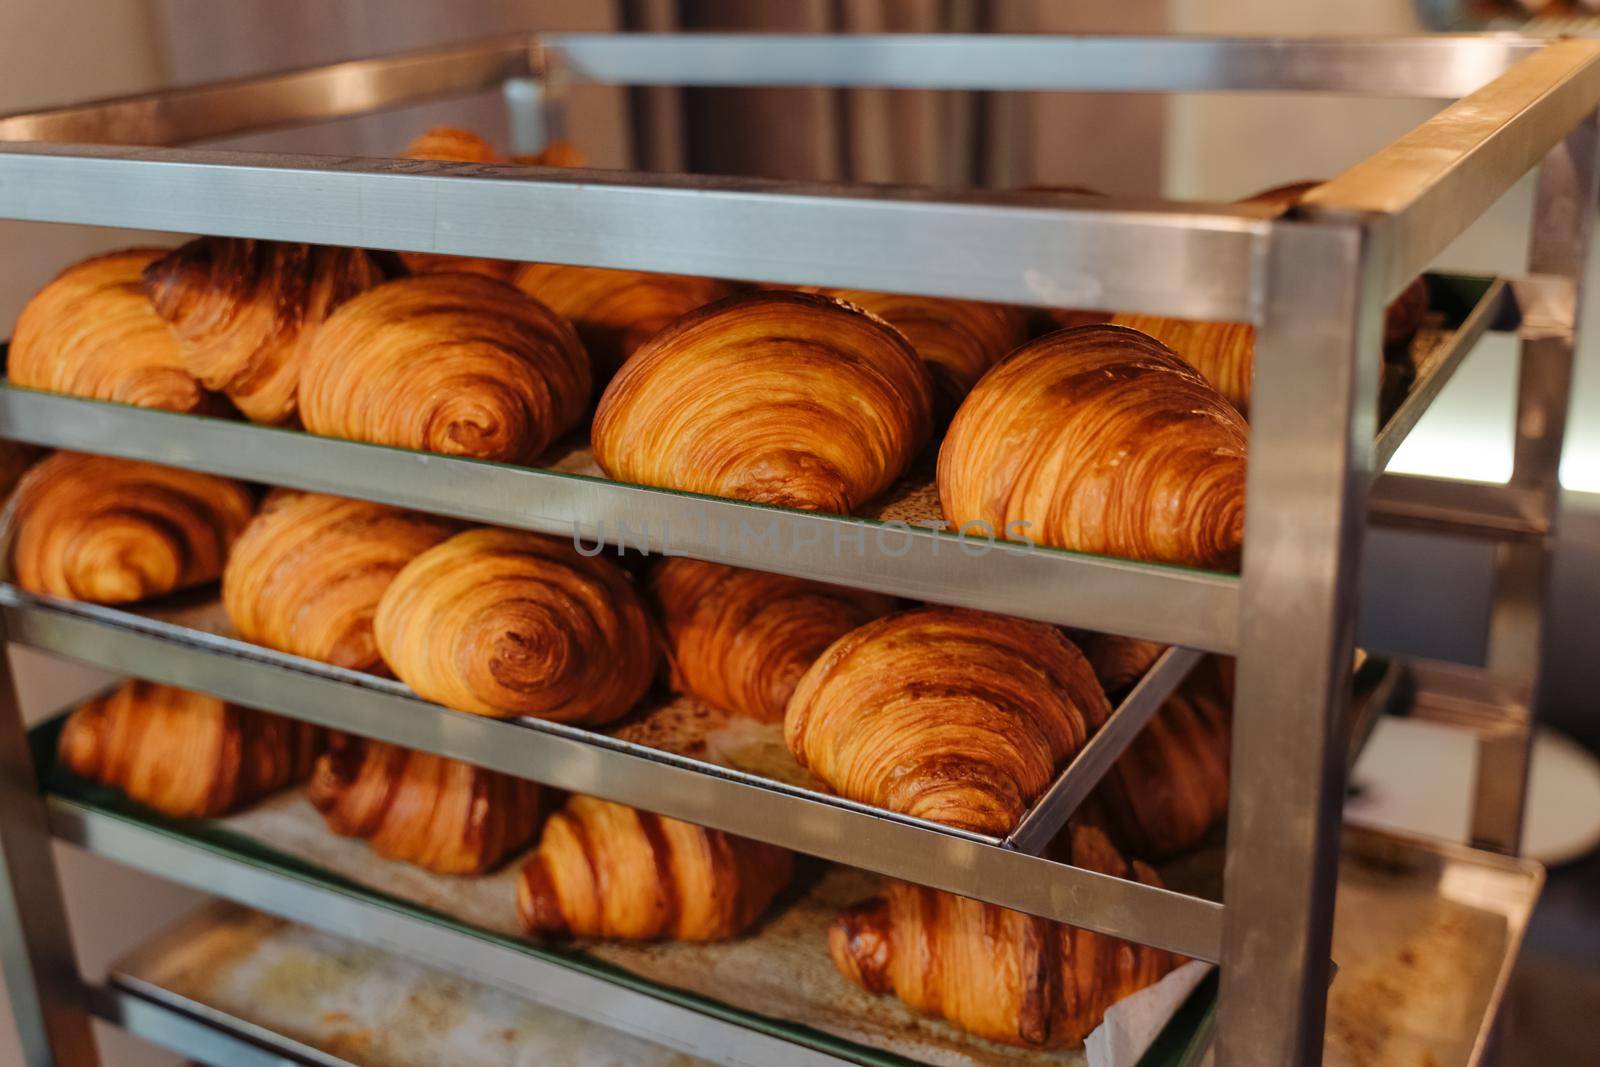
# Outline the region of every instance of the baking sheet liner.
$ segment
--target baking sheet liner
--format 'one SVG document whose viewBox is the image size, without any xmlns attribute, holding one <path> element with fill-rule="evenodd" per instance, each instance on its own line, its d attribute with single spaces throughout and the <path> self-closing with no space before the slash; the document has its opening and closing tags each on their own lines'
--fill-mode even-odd
<svg viewBox="0 0 1600 1067">
<path fill-rule="evenodd" d="M 539 1005 L 508 992 L 419 964 L 405 957 L 229 903 L 217 902 L 178 924 L 112 967 L 110 983 L 229 1029 L 259 1028 L 325 1054 L 328 1062 L 391 1067 L 664 1067 L 705 1067 L 703 1061 Z"/>
</svg>

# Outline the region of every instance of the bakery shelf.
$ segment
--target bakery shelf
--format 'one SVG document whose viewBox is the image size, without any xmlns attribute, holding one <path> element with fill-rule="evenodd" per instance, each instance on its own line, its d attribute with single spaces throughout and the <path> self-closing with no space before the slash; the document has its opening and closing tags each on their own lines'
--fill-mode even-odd
<svg viewBox="0 0 1600 1067">
<path fill-rule="evenodd" d="M 320 818 L 295 789 L 236 817 L 194 822 L 173 821 L 129 801 L 118 792 L 49 769 L 60 718 L 34 729 L 32 740 L 48 784 L 51 832 L 59 839 L 126 866 L 259 910 L 420 960 L 618 1031 L 731 1065 L 856 1063 L 884 1067 L 911 1067 L 919 1053 L 974 1067 L 1082 1067 L 1081 1055 L 1019 1052 L 972 1038 L 941 1022 L 923 1021 L 897 1002 L 872 998 L 835 974 L 826 952 L 826 923 L 839 907 L 867 894 L 873 880 L 839 867 L 812 881 L 812 890 L 780 904 L 755 933 L 729 943 L 547 947 L 474 920 L 469 909 L 481 905 L 461 880 L 409 870 L 393 892 L 396 864 L 374 858 L 363 843 L 321 832 Z M 1190 1050 L 1211 994 L 1202 988 L 1197 1001 L 1174 1017 L 1161 1048 Z M 281 843 L 297 835 L 281 829 L 286 819 L 316 825 L 319 854 L 302 854 Z M 487 884 L 511 914 L 514 863 Z M 276 825 L 277 837 L 267 837 L 263 825 Z M 1144 1067 L 1171 1062 L 1164 1054 Z"/>
<path fill-rule="evenodd" d="M 188 604 L 164 618 L 34 596 L 0 584 L 0 603 L 11 640 L 113 670 L 197 690 L 352 733 L 430 751 L 561 788 L 611 799 L 848 864 L 1172 949 L 1195 958 L 1214 959 L 1219 950 L 1221 908 L 1217 903 L 1085 871 L 1021 851 L 1005 841 L 862 805 L 809 789 L 594 731 L 535 720 L 506 721 L 458 712 L 418 699 L 398 682 L 325 665 L 245 643 L 202 625 L 219 614 L 211 603 Z M 1097 781 L 1112 756 L 1160 702 L 1156 695 L 1179 679 L 1193 656 L 1174 649 L 1156 670 L 1162 674 L 1119 704 L 1115 742 L 1069 766 L 1050 795 L 1036 804 L 1023 844 L 1041 848 L 1087 791 L 1080 781 Z"/>
<path fill-rule="evenodd" d="M 1220 960 L 1216 1055 L 1228 1065 L 1312 1062 L 1322 1041 L 1346 756 L 1363 729 L 1348 686 L 1364 522 L 1371 518 L 1500 541 L 1486 661 L 1496 681 L 1536 694 L 1558 465 L 1600 158 L 1600 42 L 1512 38 L 1256 39 L 868 35 L 849 37 L 528 35 L 0 119 L 0 217 L 618 267 L 1246 322 L 1256 327 L 1244 565 L 1238 577 L 1000 545 L 968 558 L 947 535 L 910 530 L 905 552 L 867 550 L 881 520 L 813 516 L 608 483 L 575 472 L 522 470 L 11 390 L 0 391 L 0 436 L 153 460 L 596 540 L 604 523 L 631 523 L 639 544 L 944 603 L 961 604 L 1238 655 L 1224 902 L 1120 887 L 1000 844 L 822 800 L 560 729 L 489 722 L 424 705 L 399 690 L 97 613 L 5 594 L 5 630 L 66 654 L 399 741 L 500 766 L 502 741 L 526 761 L 512 770 L 788 844 L 931 884 Z M 944 190 L 240 152 L 174 146 L 256 129 L 360 114 L 500 83 L 517 131 L 548 129 L 568 84 L 589 80 L 623 84 L 872 86 L 993 90 L 1345 92 L 1454 100 L 1412 132 L 1313 190 L 1294 210 L 1021 191 Z M 257 872 L 113 817 L 36 796 L 15 706 L 0 709 L 0 850 L 12 892 L 0 894 L 0 940 L 29 1064 L 95 1062 L 48 840 L 49 825 L 148 870 L 160 861 L 245 894 Z M 1537 169 L 1527 277 L 1488 285 L 1462 314 L 1385 430 L 1375 420 L 1382 309 L 1502 194 Z M 1509 485 L 1487 486 L 1380 475 L 1380 469 L 1484 328 L 1519 330 L 1515 465 Z M 1498 914 L 1499 927 L 1470 938 L 1482 973 L 1504 977 L 1521 923 L 1495 889 L 1537 878 L 1463 853 L 1422 858 L 1398 845 L 1376 872 L 1420 873 L 1417 899 Z M 1518 845 L 1528 715 L 1516 729 L 1482 731 L 1474 837 L 1510 852 Z M 1328 1043 L 1338 1038 L 1343 990 L 1366 990 L 1382 1004 L 1406 1004 L 1405 958 L 1375 955 L 1369 983 L 1351 963 L 1333 987 Z M 723 1062 L 820 1058 L 818 1046 L 735 1025 L 715 1037 Z M 360 923 L 391 923 L 391 912 L 279 876 L 272 892 Z M 1471 1062 L 1474 1052 L 1421 1034 L 1426 1054 L 1441 1063 Z M 625 995 L 589 977 L 562 987 L 578 1000 Z M 1461 1017 L 1489 1022 L 1499 988 L 1494 979 Z M 755 543 L 727 548 L 713 534 L 754 524 Z M 513 957 L 474 941 L 481 965 L 512 969 Z M 445 934 L 413 932 L 421 949 L 443 949 Z M 658 1000 L 642 996 L 627 1007 L 649 1020 Z M 671 1017 L 674 1028 L 704 1023 L 700 1009 Z M 1390 1009 L 1381 1034 L 1408 1033 Z"/>
<path fill-rule="evenodd" d="M 1219 652 L 1236 651 L 1237 581 L 1236 576 L 958 536 L 916 525 L 936 516 L 913 510 L 880 510 L 876 518 L 825 516 L 625 484 L 559 469 L 588 466 L 583 445 L 568 443 L 553 451 L 548 469 L 524 468 L 364 444 L 234 421 L 162 412 L 0 386 L 0 436 L 42 445 L 148 460 L 278 485 L 353 497 L 538 532 L 707 558 L 930 601 L 996 611 Z M 1430 279 L 1437 320 L 1415 346 L 1421 365 L 1417 383 L 1377 439 L 1376 450 L 1385 463 L 1458 364 L 1509 305 L 1503 280 L 1441 274 Z M 926 495 L 924 471 L 890 493 L 890 498 Z"/>
</svg>

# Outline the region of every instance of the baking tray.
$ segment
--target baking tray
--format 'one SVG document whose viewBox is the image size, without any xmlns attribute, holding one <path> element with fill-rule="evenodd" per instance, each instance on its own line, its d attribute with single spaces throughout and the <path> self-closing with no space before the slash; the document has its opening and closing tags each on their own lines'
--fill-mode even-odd
<svg viewBox="0 0 1600 1067">
<path fill-rule="evenodd" d="M 200 1021 L 235 1038 L 270 1050 L 295 1063 L 327 1067 L 534 1067 L 704 1067 L 707 1062 L 542 1006 L 505 991 L 417 963 L 405 957 L 220 900 L 183 919 L 111 966 L 108 985 Z"/>
<path fill-rule="evenodd" d="M 238 814 L 215 820 L 176 821 L 141 807 L 116 790 L 74 777 L 54 763 L 55 747 L 65 716 L 58 716 L 30 730 L 30 742 L 48 793 L 56 800 L 222 858 L 229 858 L 342 895 L 371 902 L 469 938 L 488 941 L 837 1057 L 846 1062 L 886 1067 L 927 1064 L 943 1067 L 1085 1067 L 1083 1050 L 1032 1052 L 993 1044 L 910 1010 L 896 998 L 870 995 L 838 975 L 826 952 L 826 929 L 839 909 L 872 894 L 880 883 L 875 877 L 849 867 L 804 863 L 800 875 L 751 935 L 721 943 L 589 943 L 561 946 L 533 943 L 520 938 L 514 911 L 517 857 L 489 876 L 467 879 L 440 876 L 376 856 L 363 842 L 330 834 L 299 788 L 281 792 Z M 1139 1067 L 1177 1067 L 1191 1062 L 1215 986 L 1206 982 L 1179 1008 Z"/>
</svg>

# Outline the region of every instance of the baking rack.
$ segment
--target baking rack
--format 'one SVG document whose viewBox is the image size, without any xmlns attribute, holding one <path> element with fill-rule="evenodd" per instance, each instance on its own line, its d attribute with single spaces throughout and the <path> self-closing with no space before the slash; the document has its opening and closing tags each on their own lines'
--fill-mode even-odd
<svg viewBox="0 0 1600 1067">
<path fill-rule="evenodd" d="M 1176 646 L 1121 705 L 1106 738 L 1072 764 L 1009 838 L 971 834 L 559 724 L 495 721 L 428 705 L 397 684 L 265 651 L 177 616 L 106 609 L 0 589 L 0 636 L 68 657 L 461 759 L 1220 963 L 1214 1054 L 1222 1064 L 1316 1063 L 1322 1052 L 1343 794 L 1349 761 L 1373 718 L 1350 699 L 1361 542 L 1368 522 L 1396 523 L 1496 545 L 1496 588 L 1483 667 L 1408 662 L 1400 685 L 1412 712 L 1475 731 L 1480 752 L 1472 837 L 1479 848 L 1514 854 L 1519 842 L 1564 423 L 1596 180 L 1600 43 L 1496 37 L 1359 39 L 525 34 L 483 42 L 0 118 L 0 217 L 650 270 L 1254 323 L 1257 330 L 1244 561 L 1238 576 L 972 539 L 891 521 L 808 514 L 637 486 L 0 387 L 0 435 L 557 534 L 691 556 L 1148 639 Z M 566 87 L 579 83 L 1144 92 L 1328 92 L 1459 101 L 1278 216 L 1256 206 L 293 155 L 174 146 L 501 88 L 522 153 L 559 125 Z M 848 1056 L 428 926 L 291 874 L 270 872 L 40 793 L 10 677 L 0 712 L 0 950 L 28 1064 L 96 1062 L 87 1020 L 105 998 L 77 975 L 50 844 L 51 836 L 224 896 L 509 983 L 558 1007 L 727 1064 L 838 1063 Z M 1098 875 L 1036 853 L 1202 651 L 1239 657 L 1226 863 L 1221 901 Z M 1396 415 L 1377 425 L 1383 307 L 1523 174 L 1539 169 L 1526 276 L 1484 281 Z M 1464 356 L 1488 329 L 1520 334 L 1514 473 L 1505 485 L 1383 475 L 1384 465 Z M 1474 1058 L 1488 1040 L 1496 996 L 1476 1024 Z"/>
</svg>

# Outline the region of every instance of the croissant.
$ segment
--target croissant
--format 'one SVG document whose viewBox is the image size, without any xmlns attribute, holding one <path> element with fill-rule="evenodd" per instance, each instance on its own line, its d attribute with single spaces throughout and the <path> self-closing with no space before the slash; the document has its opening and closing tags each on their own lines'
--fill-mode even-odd
<svg viewBox="0 0 1600 1067">
<path fill-rule="evenodd" d="M 443 874 L 472 875 L 485 873 L 531 841 L 543 812 L 542 789 L 535 783 L 428 753 L 361 738 L 348 738 L 318 759 L 306 794 L 336 835 L 364 838 L 377 854 Z"/>
<path fill-rule="evenodd" d="M 593 361 L 597 379 L 605 382 L 644 343 L 681 315 L 730 295 L 735 290 L 729 283 L 713 278 L 537 263 L 519 265 L 510 278 L 514 284 L 574 324 Z"/>
<path fill-rule="evenodd" d="M 862 624 L 893 611 L 894 598 L 853 589 L 678 557 L 666 560 L 654 573 L 650 589 L 666 631 L 674 687 L 725 710 L 763 721 L 779 722 L 800 677 L 831 643 Z"/>
<path fill-rule="evenodd" d="M 1237 567 L 1242 545 L 1247 431 L 1241 415 L 1198 374 L 1161 343 L 1136 331 L 1114 326 L 1088 326 L 1049 335 L 1022 348 L 986 375 L 957 412 L 938 455 L 938 489 L 945 518 L 960 528 L 977 522 L 996 535 L 1090 553 L 1219 569 Z"/>
<path fill-rule="evenodd" d="M 228 703 L 215 697 L 139 680 L 129 680 L 109 694 L 93 698 L 70 715 L 59 738 L 59 759 L 73 774 L 119 788 L 133 799 L 174 818 L 210 818 L 230 812 L 306 777 L 326 735 L 312 725 Z"/>
<path fill-rule="evenodd" d="M 1013 828 L 1031 802 L 1046 790 L 1059 766 L 1078 751 L 1111 710 L 1086 658 L 1059 630 L 1043 624 L 969 610 L 928 607 L 873 621 L 836 640 L 801 678 L 787 707 L 784 736 L 795 758 L 845 798 L 982 833 L 1005 834 Z"/>
<path fill-rule="evenodd" d="M 448 520 L 371 503 L 325 495 L 275 490 L 232 548 L 222 578 L 222 604 L 240 637 L 257 644 L 350 669 L 368 670 L 381 665 L 371 624 L 380 596 L 402 567 L 420 553 L 444 541 L 461 527 Z"/>
<path fill-rule="evenodd" d="M 646 612 L 627 575 L 609 560 L 581 555 L 570 542 L 521 531 L 480 528 L 460 533 L 415 558 L 400 571 L 379 600 L 374 626 L 379 650 L 396 675 L 424 698 L 461 710 L 498 717 L 527 716 L 597 726 L 622 717 L 640 700 L 654 678 L 659 652 Z"/>
<path fill-rule="evenodd" d="M 149 264 L 168 254 L 166 249 L 132 248 L 97 256 L 69 267 L 43 288 L 24 307 L 16 323 L 7 361 L 10 381 L 15 386 L 179 412 L 207 411 L 213 407 L 211 397 L 185 366 L 176 335 L 151 304 L 142 287 L 142 272 Z"/>
<path fill-rule="evenodd" d="M 123 603 L 160 595 L 212 581 L 220 575 L 228 550 L 247 524 L 255 503 L 248 489 L 239 482 L 203 473 L 89 454 L 58 452 L 39 462 L 20 480 L 14 495 L 14 535 L 11 560 L 18 584 L 31 592 L 98 603 Z"/>
<path fill-rule="evenodd" d="M 403 154 L 403 158 L 467 163 L 536 165 L 573 167 L 583 165 L 582 153 L 572 144 L 561 141 L 552 142 L 541 153 L 509 157 L 501 155 L 490 142 L 474 132 L 452 127 L 442 126 L 429 129 L 412 141 Z M 509 279 L 517 264 L 511 261 L 480 257 L 470 257 L 401 251 L 400 260 L 414 274 L 463 271 L 483 274 L 503 280 Z"/>
<path fill-rule="evenodd" d="M 793 855 L 784 849 L 587 796 L 575 795 L 546 822 L 538 848 L 521 869 L 517 892 L 517 913 L 527 933 L 549 937 L 707 941 L 731 938 L 747 930 L 788 883 L 793 873 Z"/>
<path fill-rule="evenodd" d="M 942 1016 L 970 1033 L 998 1042 L 1039 1049 L 1080 1046 L 1114 1003 L 1155 983 L 1184 961 L 1170 953 L 931 889 L 891 881 L 882 895 L 844 909 L 829 928 L 829 952 L 840 972 L 872 993 L 893 993 L 917 1011 Z M 1154 871 L 1137 860 L 1129 865 L 1093 827 L 1077 827 L 1072 834 L 1072 862 L 1076 866 L 1152 885 L 1161 885 Z"/>
<path fill-rule="evenodd" d="M 1089 797 L 1085 810 L 1109 832 L 1118 845 L 1137 854 L 1163 859 L 1197 846 L 1227 811 L 1233 684 L 1232 660 L 1209 656 L 1200 662 L 1147 723 Z M 1093 635 L 1082 646 L 1108 693 L 1118 699 L 1151 666 L 1164 646 L 1120 637 Z"/>
<path fill-rule="evenodd" d="M 878 319 L 826 297 L 792 291 L 766 291 L 731 298 L 687 314 L 646 343 L 613 379 L 600 400 L 592 431 L 594 457 L 608 476 L 625 481 L 809 510 L 845 513 L 887 489 L 908 465 L 931 430 L 931 386 L 927 372 L 904 337 Z"/>
<path fill-rule="evenodd" d="M 299 401 L 304 428 L 313 433 L 408 448 L 508 462 L 529 462 L 584 415 L 591 389 L 589 363 L 576 333 L 567 322 L 510 285 L 473 274 L 432 274 L 398 279 L 369 290 L 343 304 L 314 335 L 302 368 Z"/>
<path fill-rule="evenodd" d="M 904 335 L 929 369 L 935 394 L 934 408 L 944 423 L 977 381 L 993 365 L 1026 340 L 1026 318 L 1019 309 L 1005 305 L 966 300 L 855 290 L 833 289 L 822 291 L 881 317 Z"/>
<path fill-rule="evenodd" d="M 1144 314 L 1118 314 L 1110 320 L 1113 324 L 1135 330 L 1152 337 L 1175 353 L 1193 368 L 1243 415 L 1248 415 L 1252 381 L 1255 328 L 1248 323 L 1184 320 Z"/>
<path fill-rule="evenodd" d="M 363 250 L 244 239 L 201 237 L 145 267 L 142 280 L 154 307 L 175 329 L 185 367 L 208 388 L 225 392 L 244 415 L 254 421 L 272 424 L 294 421 L 301 362 L 312 333 L 344 300 L 385 280 L 376 259 Z"/>
</svg>

